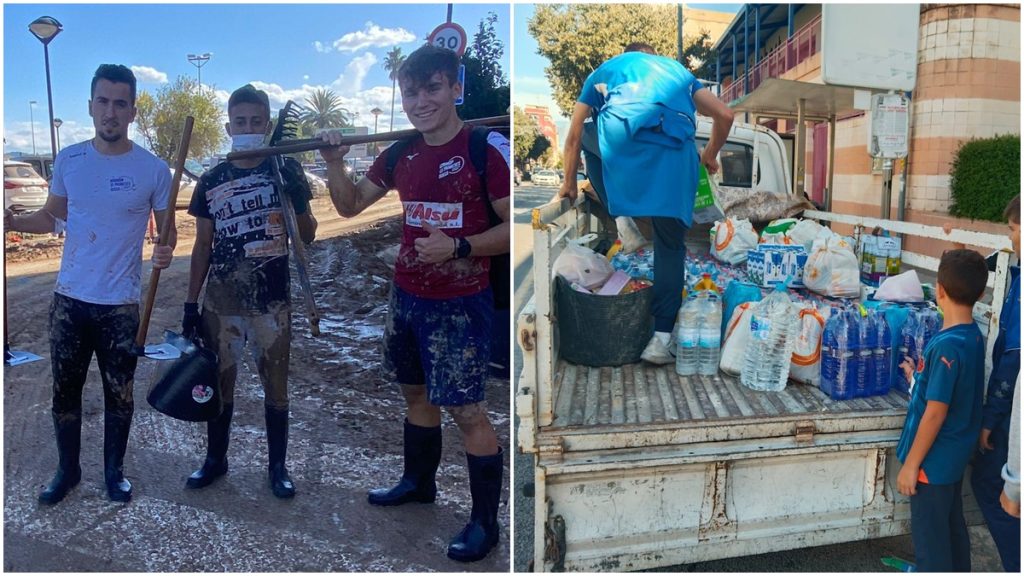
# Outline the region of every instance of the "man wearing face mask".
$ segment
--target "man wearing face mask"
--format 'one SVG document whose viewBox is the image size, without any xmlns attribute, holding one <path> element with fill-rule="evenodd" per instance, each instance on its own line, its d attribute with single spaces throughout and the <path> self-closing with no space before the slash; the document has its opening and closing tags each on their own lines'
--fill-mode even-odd
<svg viewBox="0 0 1024 576">
<path fill-rule="evenodd" d="M 222 415 L 208 423 L 207 455 L 202 467 L 190 475 L 185 488 L 196 489 L 207 486 L 228 471 L 227 453 L 238 362 L 247 342 L 254 346 L 257 368 L 263 385 L 269 459 L 268 471 L 271 490 L 277 498 L 291 498 L 296 492 L 285 465 L 288 435 L 288 405 L 287 382 L 291 338 L 290 321 L 288 250 L 280 193 L 289 194 L 295 208 L 301 240 L 308 243 L 314 240 L 317 224 L 308 204 L 313 195 L 299 162 L 287 157 L 281 171 L 285 190 L 276 188 L 270 158 L 224 162 L 204 173 L 195 188 L 188 212 L 196 217 L 196 239 L 192 254 L 188 295 L 184 306 L 183 333 L 186 338 L 202 337 L 204 344 L 219 355 L 218 373 L 224 404 Z M 231 136 L 233 151 L 260 147 L 270 128 L 270 106 L 266 93 L 246 84 L 229 97 L 227 132 Z M 205 282 L 206 286 L 202 315 L 197 302 Z"/>
<path fill-rule="evenodd" d="M 103 64 L 94 72 L 88 109 L 97 135 L 92 139 L 66 147 L 57 155 L 49 195 L 42 210 L 17 216 L 5 209 L 4 230 L 42 234 L 66 230 L 66 238 L 49 317 L 53 387 L 52 413 L 60 465 L 51 483 L 38 497 L 41 504 L 58 504 L 81 480 L 80 453 L 82 418 L 82 394 L 93 354 L 96 358 L 104 389 L 104 476 L 109 499 L 126 503 L 132 496 L 132 484 L 123 476 L 123 464 L 134 410 L 133 387 L 137 358 L 132 349 L 139 323 L 142 248 L 151 210 L 162 223 L 168 204 L 171 179 L 167 164 L 128 139 L 128 129 L 135 116 L 136 79 L 131 70 L 121 65 Z M 177 233 L 172 225 L 168 245 L 153 248 L 153 268 L 164 269 L 171 263 Z"/>
</svg>

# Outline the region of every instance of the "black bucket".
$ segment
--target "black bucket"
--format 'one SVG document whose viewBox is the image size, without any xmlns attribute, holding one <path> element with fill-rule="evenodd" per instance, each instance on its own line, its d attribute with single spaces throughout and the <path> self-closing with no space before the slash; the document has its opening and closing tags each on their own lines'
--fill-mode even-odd
<svg viewBox="0 0 1024 576">
<path fill-rule="evenodd" d="M 572 289 L 569 283 L 560 276 L 556 276 L 556 316 L 558 332 L 559 356 L 566 361 L 585 366 L 619 366 L 640 361 L 642 352 L 653 334 L 654 327 L 651 312 L 653 289 L 648 288 L 627 294 L 614 296 L 602 296 L 583 293 Z"/>
<path fill-rule="evenodd" d="M 200 347 L 170 332 L 167 339 L 182 351 L 182 356 L 167 363 L 148 393 L 147 401 L 156 410 L 175 419 L 194 422 L 210 421 L 222 414 L 223 402 L 218 380 L 218 358 L 214 352 Z"/>
</svg>

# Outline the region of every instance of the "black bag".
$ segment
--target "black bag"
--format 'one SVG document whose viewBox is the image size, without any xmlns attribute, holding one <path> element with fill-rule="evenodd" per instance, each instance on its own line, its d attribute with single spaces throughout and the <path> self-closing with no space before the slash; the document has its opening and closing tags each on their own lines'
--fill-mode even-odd
<svg viewBox="0 0 1024 576">
<path fill-rule="evenodd" d="M 147 395 L 147 401 L 156 410 L 175 419 L 194 422 L 210 421 L 218 417 L 223 409 L 223 400 L 218 379 L 218 359 L 216 354 L 168 330 L 165 335 L 167 341 L 183 352 L 179 358 L 166 363 Z"/>
</svg>

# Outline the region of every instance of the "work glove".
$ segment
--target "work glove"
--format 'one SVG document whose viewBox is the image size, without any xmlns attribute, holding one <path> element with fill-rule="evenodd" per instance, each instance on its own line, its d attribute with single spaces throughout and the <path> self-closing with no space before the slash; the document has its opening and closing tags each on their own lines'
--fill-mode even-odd
<svg viewBox="0 0 1024 576">
<path fill-rule="evenodd" d="M 200 325 L 201 315 L 199 310 L 198 303 L 190 303 L 186 302 L 184 305 L 184 313 L 182 323 L 182 335 L 185 339 L 196 341 L 200 335 Z"/>
</svg>

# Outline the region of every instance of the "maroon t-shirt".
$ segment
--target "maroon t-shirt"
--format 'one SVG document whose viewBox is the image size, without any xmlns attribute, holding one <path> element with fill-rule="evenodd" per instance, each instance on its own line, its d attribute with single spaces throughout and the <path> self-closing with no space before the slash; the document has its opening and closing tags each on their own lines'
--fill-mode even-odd
<svg viewBox="0 0 1024 576">
<path fill-rule="evenodd" d="M 403 290 L 422 298 L 443 299 L 476 294 L 488 287 L 489 256 L 452 259 L 436 264 L 418 262 L 414 241 L 429 234 L 420 227 L 425 219 L 449 236 L 456 238 L 472 236 L 483 232 L 490 227 L 486 202 L 508 197 L 510 176 L 509 145 L 507 138 L 496 132 L 489 133 L 487 140 L 486 195 L 482 189 L 483 184 L 470 158 L 469 144 L 470 126 L 465 126 L 449 143 L 431 147 L 420 137 L 406 146 L 389 180 L 386 173 L 387 152 L 380 154 L 365 177 L 381 188 L 397 189 L 404 208 L 404 222 L 401 246 L 395 267 L 395 284 Z"/>
</svg>

